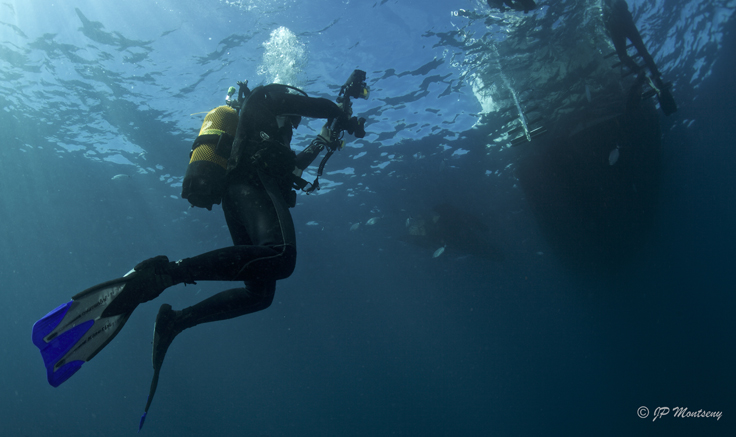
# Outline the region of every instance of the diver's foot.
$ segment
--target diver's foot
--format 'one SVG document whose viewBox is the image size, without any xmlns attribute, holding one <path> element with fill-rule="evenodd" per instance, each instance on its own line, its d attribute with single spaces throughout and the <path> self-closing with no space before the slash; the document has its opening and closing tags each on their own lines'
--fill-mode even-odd
<svg viewBox="0 0 736 437">
<path fill-rule="evenodd" d="M 166 352 L 176 336 L 181 331 L 175 327 L 179 311 L 174 311 L 170 304 L 162 304 L 159 310 L 156 320 L 154 328 L 152 359 L 154 369 L 160 368 L 163 362 Z"/>
<path fill-rule="evenodd" d="M 663 88 L 661 93 L 658 96 L 658 100 L 661 108 L 666 116 L 668 116 L 678 111 L 677 105 L 672 95 L 668 89 Z"/>
<path fill-rule="evenodd" d="M 170 264 L 168 258 L 162 255 L 144 261 L 135 266 L 134 270 L 125 276 L 130 278 L 126 286 L 125 293 L 135 297 L 136 303 L 143 303 L 155 299 L 167 288 L 175 284 L 170 273 Z"/>
<path fill-rule="evenodd" d="M 170 264 L 166 256 L 158 256 L 142 262 L 124 276 L 125 283 L 122 289 L 119 293 L 104 311 L 102 315 L 106 317 L 132 312 L 139 304 L 149 301 L 157 297 L 167 288 L 175 284 L 170 273 Z"/>
</svg>

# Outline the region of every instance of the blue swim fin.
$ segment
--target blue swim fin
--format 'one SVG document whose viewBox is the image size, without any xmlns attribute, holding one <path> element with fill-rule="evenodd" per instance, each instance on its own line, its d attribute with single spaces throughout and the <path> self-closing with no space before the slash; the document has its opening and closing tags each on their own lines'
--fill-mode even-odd
<svg viewBox="0 0 736 437">
<path fill-rule="evenodd" d="M 90 288 L 74 296 L 71 301 L 56 308 L 35 323 L 32 332 L 33 343 L 39 348 L 46 368 L 49 385 L 57 387 L 77 372 L 85 362 L 90 360 L 112 340 L 122 328 L 138 304 L 127 299 L 119 299 L 115 305 L 111 305 L 122 292 L 131 276 L 125 277 L 106 282 Z"/>
</svg>

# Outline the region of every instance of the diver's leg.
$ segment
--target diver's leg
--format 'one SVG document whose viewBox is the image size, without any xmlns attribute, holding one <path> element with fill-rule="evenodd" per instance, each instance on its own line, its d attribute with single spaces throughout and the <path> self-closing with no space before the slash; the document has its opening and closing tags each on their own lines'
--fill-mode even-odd
<svg viewBox="0 0 736 437">
<path fill-rule="evenodd" d="M 292 273 L 295 262 L 295 249 L 291 246 L 282 245 L 278 246 L 238 245 L 219 249 L 196 256 L 178 261 L 170 269 L 170 274 L 175 278 L 174 283 L 202 281 L 243 281 L 252 280 L 259 281 L 283 279 L 287 277 Z"/>
<path fill-rule="evenodd" d="M 184 330 L 202 323 L 224 320 L 237 317 L 262 310 L 270 306 L 275 292 L 276 280 L 259 285 L 247 280 L 246 287 L 228 290 L 219 293 L 194 305 L 177 312 L 168 304 L 163 304 L 160 309 L 155 322 L 152 361 L 155 370 L 161 366 L 168 348 L 178 334 Z"/>
<path fill-rule="evenodd" d="M 204 280 L 235 281 L 252 281 L 257 284 L 287 278 L 293 271 L 295 265 L 296 253 L 295 233 L 292 218 L 285 203 L 279 193 L 273 196 L 257 181 L 252 183 L 231 184 L 223 200 L 223 208 L 234 246 L 220 249 L 176 262 L 171 271 L 176 283 Z"/>
<path fill-rule="evenodd" d="M 230 319 L 262 310 L 269 307 L 273 300 L 277 281 L 269 281 L 265 283 L 256 283 L 252 281 L 246 281 L 246 287 L 227 290 L 221 292 L 194 305 L 179 311 L 174 311 L 176 319 L 172 327 L 177 332 L 190 328 L 199 324 Z"/>
<path fill-rule="evenodd" d="M 639 65 L 628 55 L 627 48 L 627 39 L 631 39 L 632 33 L 632 28 L 634 34 L 638 35 L 638 31 L 635 26 L 632 15 L 628 9 L 628 5 L 625 1 L 619 0 L 614 0 L 610 6 L 610 10 L 606 20 L 606 26 L 619 59 L 626 66 L 634 73 L 638 73 L 640 69 Z"/>
<path fill-rule="evenodd" d="M 296 238 L 292 219 L 284 199 L 271 182 L 266 178 L 266 186 L 260 180 L 230 184 L 223 200 L 223 208 L 230 233 L 235 245 L 170 263 L 166 257 L 160 256 L 145 261 L 136 266 L 136 292 L 132 294 L 136 304 L 156 298 L 166 287 L 181 283 L 191 283 L 200 280 L 235 281 L 247 281 L 253 284 L 263 284 L 290 276 L 295 266 L 296 254 Z"/>
<path fill-rule="evenodd" d="M 618 17 L 617 21 L 617 32 L 624 41 L 624 52 L 625 50 L 625 39 L 630 40 L 638 53 L 642 58 L 653 76 L 658 77 L 660 74 L 652 57 L 646 48 L 627 5 L 624 1 L 616 4 Z M 629 57 L 630 62 L 637 66 L 637 70 L 639 69 L 638 65 Z M 617 52 L 621 55 L 617 45 Z"/>
<path fill-rule="evenodd" d="M 264 309 L 269 306 L 273 298 L 276 280 L 288 277 L 293 271 L 296 261 L 296 250 L 295 235 L 292 218 L 280 193 L 274 193 L 274 187 L 262 184 L 258 179 L 252 182 L 231 184 L 223 200 L 223 209 L 235 246 L 217 250 L 177 262 L 177 275 L 192 281 L 201 280 L 243 280 L 247 287 L 224 291 L 183 311 L 181 316 L 190 321 L 181 325 L 183 329 L 205 322 L 225 319 Z"/>
<path fill-rule="evenodd" d="M 179 311 L 174 311 L 168 303 L 161 306 L 154 331 L 153 360 L 154 368 L 159 368 L 169 346 L 177 334 L 197 324 L 228 319 L 264 309 L 270 305 L 274 297 L 276 280 L 288 277 L 294 269 L 296 258 L 295 234 L 291 217 L 283 198 L 257 182 L 253 183 L 230 184 L 223 200 L 225 215 L 235 246 L 217 250 L 177 262 L 173 274 L 177 281 L 214 280 L 243 280 L 246 287 L 223 291 L 199 303 Z"/>
<path fill-rule="evenodd" d="M 612 29 L 610 33 L 612 42 L 614 45 L 617 54 L 620 61 L 629 68 L 632 72 L 637 73 L 640 69 L 637 63 L 628 55 L 627 48 L 627 39 L 625 34 L 620 30 L 622 29 Z"/>
<path fill-rule="evenodd" d="M 660 73 L 652 57 L 645 46 L 640 34 L 632 21 L 628 29 L 627 36 L 629 40 L 631 40 L 638 53 L 643 59 L 645 64 L 655 78 L 659 77 Z"/>
</svg>

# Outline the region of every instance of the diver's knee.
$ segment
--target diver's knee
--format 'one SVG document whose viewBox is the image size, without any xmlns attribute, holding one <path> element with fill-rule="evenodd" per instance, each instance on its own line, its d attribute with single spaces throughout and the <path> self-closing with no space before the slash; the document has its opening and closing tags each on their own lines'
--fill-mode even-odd
<svg viewBox="0 0 736 437">
<path fill-rule="evenodd" d="M 282 254 L 283 263 L 282 266 L 283 266 L 281 274 L 279 279 L 284 279 L 288 277 L 292 274 L 295 269 L 296 263 L 296 248 L 290 245 L 286 245 Z"/>
<path fill-rule="evenodd" d="M 274 281 L 259 282 L 255 281 L 244 281 L 246 294 L 256 302 L 253 311 L 259 311 L 267 308 L 272 304 L 275 294 L 276 282 Z"/>
<path fill-rule="evenodd" d="M 264 296 L 260 303 L 260 310 L 263 310 L 271 306 L 272 303 L 274 298 L 275 293 L 273 292 L 272 292 L 265 295 Z"/>
</svg>

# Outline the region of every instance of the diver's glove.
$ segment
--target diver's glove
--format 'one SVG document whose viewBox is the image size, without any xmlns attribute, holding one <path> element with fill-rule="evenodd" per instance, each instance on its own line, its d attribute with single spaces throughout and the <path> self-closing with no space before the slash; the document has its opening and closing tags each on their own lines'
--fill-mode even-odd
<svg viewBox="0 0 736 437">
<path fill-rule="evenodd" d="M 344 148 L 345 143 L 338 138 L 339 133 L 330 129 L 327 124 L 322 127 L 321 133 L 317 137 L 315 141 L 319 143 L 323 147 L 325 147 L 332 151 Z"/>
<path fill-rule="evenodd" d="M 348 120 L 346 128 L 349 134 L 353 135 L 358 138 L 363 138 L 365 135 L 365 118 L 358 118 L 354 116 Z"/>
<path fill-rule="evenodd" d="M 322 128 L 320 133 L 316 139 L 325 144 L 328 144 L 333 141 L 333 136 L 334 134 L 332 130 L 325 124 Z"/>
</svg>

